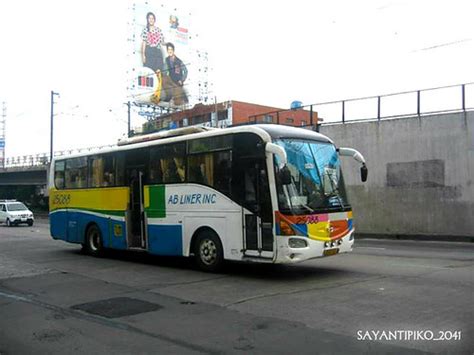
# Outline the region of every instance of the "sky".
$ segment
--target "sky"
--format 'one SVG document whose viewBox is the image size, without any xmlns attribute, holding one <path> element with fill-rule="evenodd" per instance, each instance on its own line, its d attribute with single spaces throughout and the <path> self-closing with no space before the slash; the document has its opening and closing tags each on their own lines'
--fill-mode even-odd
<svg viewBox="0 0 474 355">
<path fill-rule="evenodd" d="M 469 0 L 348 0 L 238 1 L 149 0 L 150 9 L 157 11 L 161 3 L 190 13 L 197 46 L 208 52 L 213 88 L 211 94 L 219 102 L 232 99 L 287 109 L 295 99 L 308 104 L 474 82 L 474 28 L 472 24 L 473 2 Z M 0 104 L 6 102 L 6 157 L 49 152 L 51 91 L 59 93 L 54 105 L 54 150 L 60 150 L 114 144 L 127 131 L 127 109 L 124 103 L 130 99 L 127 89 L 127 75 L 132 1 L 118 1 L 2 0 L 0 4 Z M 132 117 L 132 126 L 139 126 L 144 120 L 135 113 Z"/>
</svg>

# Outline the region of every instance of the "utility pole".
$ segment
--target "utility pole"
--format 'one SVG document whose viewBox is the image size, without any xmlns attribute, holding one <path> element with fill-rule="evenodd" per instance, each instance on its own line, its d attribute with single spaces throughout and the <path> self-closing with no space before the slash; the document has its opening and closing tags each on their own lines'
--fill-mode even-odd
<svg viewBox="0 0 474 355">
<path fill-rule="evenodd" d="M 5 148 L 6 128 L 6 111 L 7 107 L 6 106 L 6 102 L 2 102 L 2 114 L 0 120 L 0 166 L 1 168 L 5 168 Z"/>
<path fill-rule="evenodd" d="M 53 158 L 54 151 L 53 150 L 53 143 L 54 121 L 54 97 L 56 94 L 59 98 L 59 93 L 57 93 L 53 91 L 51 91 L 51 108 L 50 127 L 50 163 L 52 162 Z"/>
<path fill-rule="evenodd" d="M 130 124 L 131 116 L 131 105 L 132 105 L 129 100 L 124 104 L 127 105 L 127 137 L 130 138 L 131 122 Z"/>
<path fill-rule="evenodd" d="M 127 104 L 127 118 L 128 116 L 127 123 L 128 121 L 127 130 L 127 137 L 130 137 L 130 133 L 131 129 L 130 124 L 131 126 L 130 119 L 131 121 L 130 106 L 130 101 L 128 101 Z"/>
</svg>

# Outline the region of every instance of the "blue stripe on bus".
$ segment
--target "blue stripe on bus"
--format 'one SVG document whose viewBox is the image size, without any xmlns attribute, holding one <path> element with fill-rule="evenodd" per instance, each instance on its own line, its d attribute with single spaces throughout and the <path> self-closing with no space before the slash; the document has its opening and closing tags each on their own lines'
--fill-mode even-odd
<svg viewBox="0 0 474 355">
<path fill-rule="evenodd" d="M 176 256 L 182 256 L 183 254 L 182 225 L 148 225 L 148 251 L 153 254 L 161 255 Z"/>
<path fill-rule="evenodd" d="M 50 229 L 50 233 L 53 239 L 63 240 L 67 241 L 67 211 L 56 211 L 49 215 Z"/>
<path fill-rule="evenodd" d="M 127 249 L 126 234 L 126 228 L 124 222 L 111 219 L 109 217 L 99 216 L 80 211 L 58 211 L 50 214 L 50 218 L 51 234 L 54 239 L 58 239 L 74 243 L 84 243 L 85 234 L 85 230 L 89 223 L 95 223 L 99 228 L 101 232 L 104 247 L 123 250 Z M 121 230 L 120 234 L 114 232 L 114 226 L 118 225 L 117 231 Z"/>
</svg>

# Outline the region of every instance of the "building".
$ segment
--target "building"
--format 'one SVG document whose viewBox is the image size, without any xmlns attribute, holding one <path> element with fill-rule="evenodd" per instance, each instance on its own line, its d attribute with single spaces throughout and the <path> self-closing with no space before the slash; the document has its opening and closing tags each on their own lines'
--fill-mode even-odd
<svg viewBox="0 0 474 355">
<path fill-rule="evenodd" d="M 146 133 L 166 129 L 200 125 L 198 126 L 218 127 L 222 128 L 232 126 L 255 123 L 270 123 L 297 126 L 312 126 L 316 127 L 318 123 L 318 117 L 317 112 L 313 112 L 302 108 L 296 109 L 283 109 L 232 100 L 220 103 L 207 105 L 201 104 L 197 104 L 193 108 L 163 115 L 154 119 L 149 120 L 143 127 L 143 132 Z"/>
</svg>

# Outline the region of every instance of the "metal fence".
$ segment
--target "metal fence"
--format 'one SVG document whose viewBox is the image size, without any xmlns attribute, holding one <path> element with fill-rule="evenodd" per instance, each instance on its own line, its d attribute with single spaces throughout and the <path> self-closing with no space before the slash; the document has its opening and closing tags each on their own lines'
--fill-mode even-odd
<svg viewBox="0 0 474 355">
<path fill-rule="evenodd" d="M 474 109 L 474 82 L 462 84 L 447 86 L 366 97 L 319 103 L 301 106 L 296 109 L 287 109 L 249 116 L 248 123 L 273 123 L 294 125 L 285 118 L 292 112 L 303 110 L 312 121 L 317 119 L 318 123 L 343 123 L 368 120 L 377 120 L 417 116 L 423 116 L 435 114 L 466 111 Z"/>
<path fill-rule="evenodd" d="M 41 154 L 29 155 L 25 155 L 13 157 L 9 157 L 5 159 L 4 164 L 0 163 L 0 170 L 2 167 L 6 169 L 11 168 L 21 168 L 36 167 L 40 166 L 49 165 L 50 161 L 50 153 L 39 153 Z M 54 152 L 54 157 L 59 157 L 67 155 L 76 154 L 87 152 L 95 151 L 110 148 L 115 146 L 113 145 L 104 145 L 106 146 L 93 147 L 81 148 L 59 151 Z"/>
</svg>

